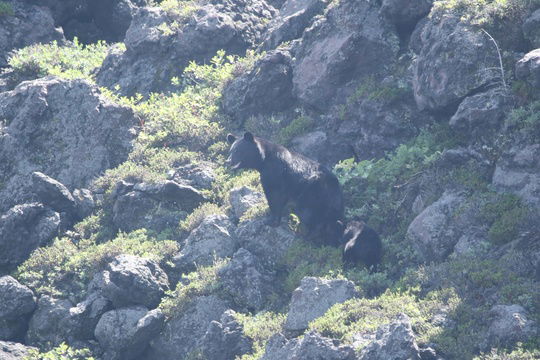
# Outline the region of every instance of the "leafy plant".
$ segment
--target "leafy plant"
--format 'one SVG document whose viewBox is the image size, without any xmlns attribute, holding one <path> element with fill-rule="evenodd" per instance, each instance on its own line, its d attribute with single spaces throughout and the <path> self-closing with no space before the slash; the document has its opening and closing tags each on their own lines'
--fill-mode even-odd
<svg viewBox="0 0 540 360">
<path fill-rule="evenodd" d="M 239 322 L 243 325 L 243 333 L 253 341 L 253 352 L 242 356 L 237 360 L 255 360 L 260 358 L 264 353 L 266 344 L 270 337 L 280 332 L 284 323 L 286 318 L 286 314 L 278 314 L 270 312 L 262 312 L 255 315 L 243 314 L 237 314 L 236 317 Z"/>
<path fill-rule="evenodd" d="M 0 1 L 0 16 L 10 16 L 14 15 L 14 11 L 12 5 L 9 3 L 4 1 Z"/>
<path fill-rule="evenodd" d="M 301 115 L 293 120 L 290 124 L 281 129 L 278 135 L 278 142 L 287 146 L 293 138 L 297 136 L 305 133 L 312 129 L 315 125 L 314 120 L 310 117 L 306 115 Z"/>
<path fill-rule="evenodd" d="M 34 348 L 29 350 L 28 355 L 23 359 L 28 360 L 94 360 L 94 358 L 91 351 L 87 349 L 74 349 L 70 347 L 67 344 L 63 343 L 55 348 L 47 352 L 42 352 L 39 350 Z"/>
</svg>

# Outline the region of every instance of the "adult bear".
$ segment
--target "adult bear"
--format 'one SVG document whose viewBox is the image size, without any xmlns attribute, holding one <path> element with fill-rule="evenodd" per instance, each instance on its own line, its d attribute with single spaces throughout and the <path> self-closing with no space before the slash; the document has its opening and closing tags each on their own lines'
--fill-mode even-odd
<svg viewBox="0 0 540 360">
<path fill-rule="evenodd" d="M 338 225 L 344 216 L 343 196 L 338 180 L 334 174 L 321 164 L 302 155 L 289 150 L 282 146 L 254 136 L 250 132 L 246 132 L 243 137 L 238 138 L 231 134 L 227 135 L 227 141 L 232 144 L 227 162 L 233 169 L 256 169 L 260 174 L 261 182 L 270 210 L 269 225 L 278 226 L 281 219 L 283 210 L 288 202 L 292 202 L 296 214 L 302 223 L 308 230 L 308 237 L 319 233 L 327 243 L 338 245 L 342 228 Z"/>
<path fill-rule="evenodd" d="M 341 241 L 344 246 L 343 251 L 343 260 L 346 265 L 353 265 L 359 262 L 362 262 L 369 269 L 376 271 L 377 265 L 380 263 L 382 255 L 382 244 L 379 235 L 362 221 L 356 220 L 352 220 L 347 225 L 343 233 L 343 236 Z"/>
</svg>

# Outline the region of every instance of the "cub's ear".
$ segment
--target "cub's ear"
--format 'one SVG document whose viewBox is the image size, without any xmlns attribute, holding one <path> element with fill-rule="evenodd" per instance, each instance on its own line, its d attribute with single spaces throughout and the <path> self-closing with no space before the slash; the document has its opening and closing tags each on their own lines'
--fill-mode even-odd
<svg viewBox="0 0 540 360">
<path fill-rule="evenodd" d="M 244 140 L 252 142 L 254 142 L 254 137 L 252 133 L 250 132 L 245 132 L 244 135 Z"/>
<path fill-rule="evenodd" d="M 229 144 L 233 144 L 236 140 L 236 137 L 232 134 L 228 134 L 227 137 L 227 141 Z"/>
</svg>

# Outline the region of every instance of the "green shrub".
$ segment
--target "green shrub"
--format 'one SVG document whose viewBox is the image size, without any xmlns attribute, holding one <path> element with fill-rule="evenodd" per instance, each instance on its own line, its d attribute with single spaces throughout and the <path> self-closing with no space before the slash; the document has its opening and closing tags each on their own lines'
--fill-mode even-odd
<svg viewBox="0 0 540 360">
<path fill-rule="evenodd" d="M 80 44 L 76 37 L 73 42 L 61 47 L 56 41 L 49 44 L 36 44 L 17 50 L 9 57 L 8 62 L 12 69 L 21 76 L 42 77 L 48 75 L 53 75 L 68 79 L 85 78 L 83 79 L 93 80 L 93 71 L 101 66 L 104 59 L 107 53 L 108 45 L 102 41 L 95 44 L 87 45 Z"/>
<path fill-rule="evenodd" d="M 152 259 L 163 264 L 172 259 L 173 255 L 178 251 L 178 244 L 174 241 L 160 239 L 158 235 L 144 229 L 127 233 L 119 233 L 115 239 L 105 243 L 99 244 L 93 238 L 80 240 L 77 244 L 67 238 L 56 239 L 50 246 L 39 248 L 33 252 L 29 259 L 19 266 L 14 275 L 19 281 L 32 289 L 37 293 L 63 297 L 73 297 L 78 300 L 84 298 L 87 286 L 94 274 L 101 270 L 119 254 L 130 254 Z"/>
<path fill-rule="evenodd" d="M 518 131 L 532 139 L 537 139 L 540 135 L 540 101 L 536 101 L 513 110 L 506 118 L 505 123 L 506 128 L 511 130 Z"/>
<path fill-rule="evenodd" d="M 197 208 L 184 220 L 180 224 L 180 229 L 184 232 L 188 233 L 192 231 L 199 226 L 206 217 L 210 215 L 215 215 L 224 214 L 224 211 L 217 205 L 213 203 L 204 203 Z"/>
<path fill-rule="evenodd" d="M 94 360 L 94 358 L 91 351 L 87 349 L 74 349 L 70 347 L 67 344 L 63 343 L 55 348 L 47 352 L 42 352 L 37 349 L 30 349 L 27 356 L 23 360 Z"/>
<path fill-rule="evenodd" d="M 286 318 L 286 314 L 278 314 L 270 312 L 262 312 L 255 315 L 243 314 L 238 313 L 236 316 L 237 320 L 243 325 L 243 333 L 253 341 L 253 353 L 244 355 L 238 359 L 240 360 L 255 360 L 260 358 L 264 353 L 266 344 L 270 337 L 280 332 L 284 323 Z"/>
<path fill-rule="evenodd" d="M 493 349 L 488 353 L 483 353 L 472 360 L 535 360 L 540 359 L 540 350 L 538 349 L 529 350 L 523 348 L 523 344 L 519 343 L 518 342 L 516 350 Z"/>
<path fill-rule="evenodd" d="M 512 194 L 505 194 L 487 193 L 484 197 L 484 202 L 480 212 L 480 217 L 488 224 L 489 228 L 488 234 L 491 241 L 496 245 L 501 245 L 516 239 L 518 235 L 520 226 L 529 213 L 528 207 L 524 205 L 520 198 Z"/>
<path fill-rule="evenodd" d="M 289 145 L 291 140 L 295 137 L 303 134 L 307 132 L 312 129 L 315 125 L 314 120 L 310 117 L 305 115 L 301 115 L 293 120 L 290 124 L 281 129 L 278 134 L 278 142 L 284 145 Z"/>
<path fill-rule="evenodd" d="M 4 1 L 0 1 L 0 16 L 10 16 L 14 15 L 14 11 L 12 5 L 9 3 Z"/>
</svg>

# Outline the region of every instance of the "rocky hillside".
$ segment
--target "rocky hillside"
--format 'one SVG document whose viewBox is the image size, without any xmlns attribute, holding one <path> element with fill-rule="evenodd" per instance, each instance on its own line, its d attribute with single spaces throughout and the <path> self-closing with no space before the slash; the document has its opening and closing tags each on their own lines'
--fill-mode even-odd
<svg viewBox="0 0 540 360">
<path fill-rule="evenodd" d="M 0 12 L 0 359 L 206 360 L 497 360 L 540 359 L 540 0 L 2 0 Z M 377 271 L 343 265 L 340 248 L 325 246 L 305 237 L 294 213 L 278 227 L 265 226 L 267 207 L 257 172 L 233 172 L 225 166 L 228 148 L 225 135 L 247 130 L 326 164 L 338 176 L 345 194 L 347 219 L 358 217 L 375 229 L 383 240 L 383 259 Z"/>
</svg>

